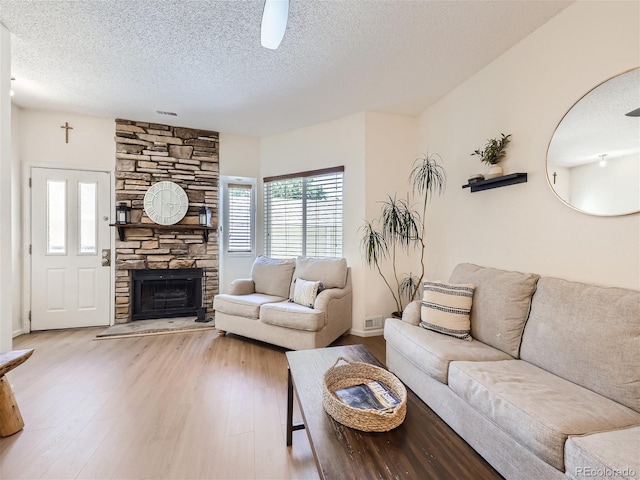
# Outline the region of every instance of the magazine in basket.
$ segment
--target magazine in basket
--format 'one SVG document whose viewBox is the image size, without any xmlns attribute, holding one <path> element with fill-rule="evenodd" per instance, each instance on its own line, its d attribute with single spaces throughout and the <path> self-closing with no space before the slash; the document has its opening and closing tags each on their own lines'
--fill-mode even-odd
<svg viewBox="0 0 640 480">
<path fill-rule="evenodd" d="M 364 384 L 355 385 L 335 390 L 335 394 L 342 402 L 351 407 L 364 410 L 371 409 L 381 411 L 387 411 L 393 409 L 396 405 L 400 404 L 400 400 L 381 382 L 373 380 Z"/>
</svg>

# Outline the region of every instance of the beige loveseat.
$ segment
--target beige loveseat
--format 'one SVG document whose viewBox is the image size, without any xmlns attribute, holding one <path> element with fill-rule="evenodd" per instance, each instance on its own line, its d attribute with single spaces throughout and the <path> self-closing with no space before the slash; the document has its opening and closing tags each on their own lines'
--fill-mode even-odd
<svg viewBox="0 0 640 480">
<path fill-rule="evenodd" d="M 215 325 L 220 330 L 295 350 L 325 347 L 351 329 L 352 300 L 351 273 L 344 258 L 302 258 L 281 260 L 260 256 L 254 262 L 250 279 L 239 279 L 232 282 L 230 294 L 217 294 L 214 299 Z M 300 286 L 312 287 L 311 283 L 317 284 L 313 292 L 308 289 L 300 294 Z"/>
<path fill-rule="evenodd" d="M 640 291 L 601 287 L 530 274 L 486 268 L 462 263 L 453 272 L 449 283 L 475 285 L 471 309 L 471 343 L 419 327 L 420 308 L 408 308 L 404 319 L 386 319 L 384 330 L 387 347 L 387 366 L 500 473 L 506 478 L 519 480 L 605 478 L 640 478 Z"/>
</svg>

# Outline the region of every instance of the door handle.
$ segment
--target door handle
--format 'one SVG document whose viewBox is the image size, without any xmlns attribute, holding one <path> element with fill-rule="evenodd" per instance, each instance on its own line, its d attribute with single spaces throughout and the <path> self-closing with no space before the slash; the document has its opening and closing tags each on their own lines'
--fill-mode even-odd
<svg viewBox="0 0 640 480">
<path fill-rule="evenodd" d="M 101 265 L 104 267 L 111 266 L 111 250 L 109 249 L 103 249 L 102 252 Z"/>
</svg>

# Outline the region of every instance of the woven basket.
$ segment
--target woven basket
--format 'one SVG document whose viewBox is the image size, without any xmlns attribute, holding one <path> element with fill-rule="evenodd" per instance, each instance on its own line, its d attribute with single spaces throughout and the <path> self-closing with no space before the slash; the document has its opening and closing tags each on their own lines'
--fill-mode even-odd
<svg viewBox="0 0 640 480">
<path fill-rule="evenodd" d="M 406 414 L 407 393 L 405 387 L 399 379 L 385 369 L 367 363 L 353 362 L 343 357 L 339 357 L 333 367 L 325 372 L 323 380 L 323 406 L 326 412 L 339 423 L 355 429 L 367 432 L 384 432 L 394 429 L 404 421 Z M 389 389 L 401 402 L 391 410 L 381 411 L 370 409 L 365 410 L 352 407 L 342 402 L 333 392 L 339 389 L 368 382 L 372 380 L 376 380 L 386 385 Z M 338 364 L 341 360 L 345 362 L 344 366 Z"/>
</svg>

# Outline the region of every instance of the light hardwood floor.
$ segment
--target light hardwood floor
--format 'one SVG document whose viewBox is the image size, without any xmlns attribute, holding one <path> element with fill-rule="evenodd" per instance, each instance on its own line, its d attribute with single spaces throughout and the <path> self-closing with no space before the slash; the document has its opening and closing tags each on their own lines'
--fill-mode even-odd
<svg viewBox="0 0 640 480">
<path fill-rule="evenodd" d="M 32 358 L 8 374 L 25 422 L 24 431 L 0 440 L 0 479 L 239 479 L 318 479 L 305 431 L 294 432 L 293 447 L 285 447 L 286 405 L 286 358 L 282 349 L 231 335 L 221 337 L 216 330 L 119 339 L 93 340 L 101 328 L 31 333 L 14 339 L 14 349 L 35 348 Z M 345 335 L 335 345 L 363 343 L 384 363 L 385 347 L 382 337 L 364 338 Z M 301 420 L 297 410 L 293 421 Z"/>
</svg>

